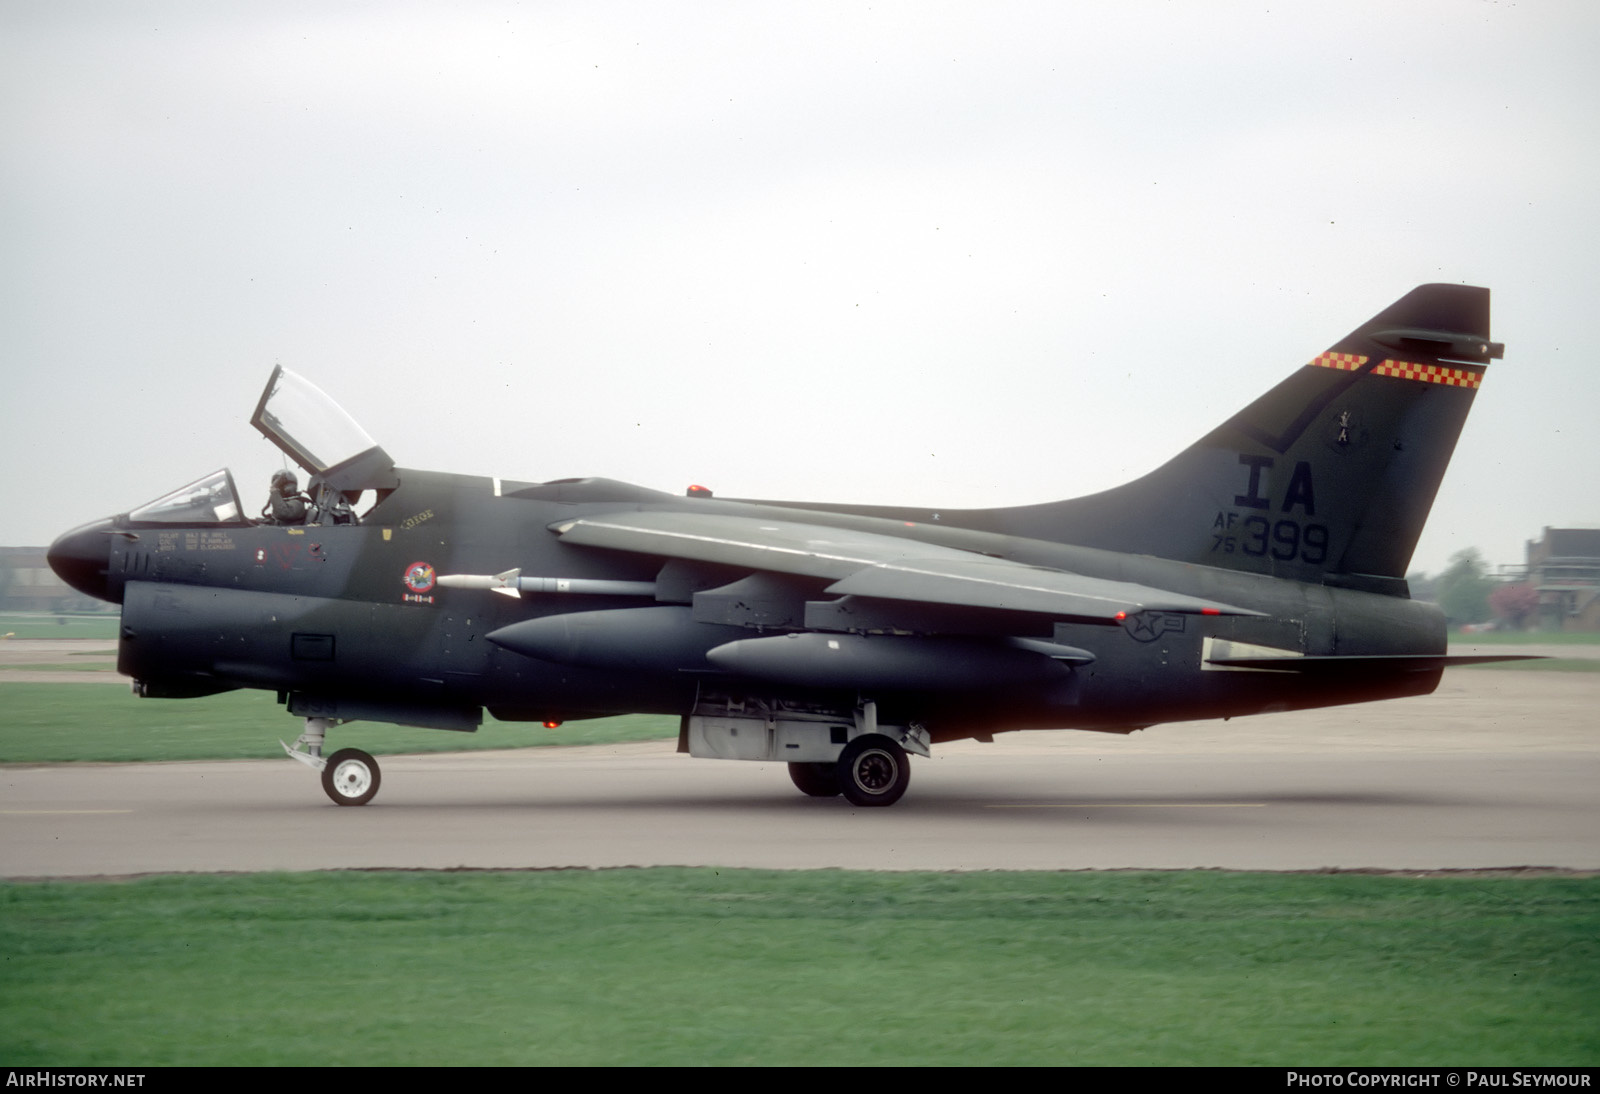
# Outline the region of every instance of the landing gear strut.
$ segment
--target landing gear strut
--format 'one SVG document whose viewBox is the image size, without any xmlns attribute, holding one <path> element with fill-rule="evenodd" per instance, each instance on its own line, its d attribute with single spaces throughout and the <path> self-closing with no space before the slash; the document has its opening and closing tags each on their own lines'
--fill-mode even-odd
<svg viewBox="0 0 1600 1094">
<path fill-rule="evenodd" d="M 377 762 L 370 754 L 358 749 L 342 749 L 324 760 L 322 751 L 327 729 L 338 722 L 332 718 L 306 717 L 303 731 L 292 747 L 279 740 L 288 756 L 319 772 L 324 791 L 335 804 L 342 806 L 363 806 L 373 799 L 381 785 L 381 773 Z"/>
</svg>

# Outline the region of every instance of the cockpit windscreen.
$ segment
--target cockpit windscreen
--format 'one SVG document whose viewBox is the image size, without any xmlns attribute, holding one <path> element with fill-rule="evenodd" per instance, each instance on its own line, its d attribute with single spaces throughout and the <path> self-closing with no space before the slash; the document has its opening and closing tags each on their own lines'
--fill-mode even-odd
<svg viewBox="0 0 1600 1094">
<path fill-rule="evenodd" d="M 224 469 L 215 472 L 139 507 L 127 515 L 130 522 L 139 523 L 196 525 L 201 524 L 231 524 L 244 522 L 239 497 L 230 473 Z"/>
</svg>

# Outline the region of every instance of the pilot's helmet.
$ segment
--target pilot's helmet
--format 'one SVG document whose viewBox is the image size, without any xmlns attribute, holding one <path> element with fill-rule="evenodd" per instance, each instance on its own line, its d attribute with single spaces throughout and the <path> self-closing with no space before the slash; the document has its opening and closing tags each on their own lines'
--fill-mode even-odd
<svg viewBox="0 0 1600 1094">
<path fill-rule="evenodd" d="M 286 470 L 279 470 L 273 474 L 271 481 L 271 487 L 273 491 L 284 495 L 290 495 L 298 492 L 298 480 L 293 472 Z"/>
</svg>

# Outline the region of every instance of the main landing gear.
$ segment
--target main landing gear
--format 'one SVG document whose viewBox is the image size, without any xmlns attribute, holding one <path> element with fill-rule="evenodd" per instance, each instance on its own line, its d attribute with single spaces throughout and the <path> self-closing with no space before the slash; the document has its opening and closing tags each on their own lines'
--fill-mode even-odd
<svg viewBox="0 0 1600 1094">
<path fill-rule="evenodd" d="M 851 804 L 861 807 L 889 806 L 898 801 L 908 787 L 910 775 L 909 759 L 904 747 L 884 734 L 866 734 L 849 741 L 835 763 L 809 762 L 792 762 L 788 764 L 790 777 L 798 789 L 809 796 L 828 797 L 842 794 Z"/>
<path fill-rule="evenodd" d="M 327 729 L 338 722 L 334 719 L 310 717 L 305 719 L 305 728 L 292 747 L 279 740 L 288 756 L 320 772 L 323 790 L 335 804 L 342 806 L 358 806 L 367 804 L 376 796 L 381 783 L 381 772 L 376 760 L 365 751 L 351 748 L 339 750 L 325 760 L 321 755 Z"/>
</svg>

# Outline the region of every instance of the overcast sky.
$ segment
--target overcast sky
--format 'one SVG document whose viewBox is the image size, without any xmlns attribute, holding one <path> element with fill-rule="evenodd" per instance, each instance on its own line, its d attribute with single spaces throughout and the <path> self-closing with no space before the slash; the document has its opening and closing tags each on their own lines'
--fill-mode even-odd
<svg viewBox="0 0 1600 1094">
<path fill-rule="evenodd" d="M 722 494 L 963 507 L 1033 502 L 1096 492 L 1152 469 L 1414 285 L 1433 280 L 1489 285 L 1506 358 L 1490 369 L 1412 567 L 1436 571 L 1464 546 L 1511 564 L 1543 527 L 1600 524 L 1600 353 L 1585 340 L 1600 304 L 1600 6 L 1585 2 L 930 3 L 85 3 L 9 0 L 0 6 L 0 456 L 0 544 L 45 544 L 67 527 L 132 507 L 224 465 L 255 505 L 280 458 L 246 423 L 274 362 L 302 372 L 341 402 L 403 465 L 534 480 L 600 474 L 672 491 L 700 482 Z"/>
</svg>

